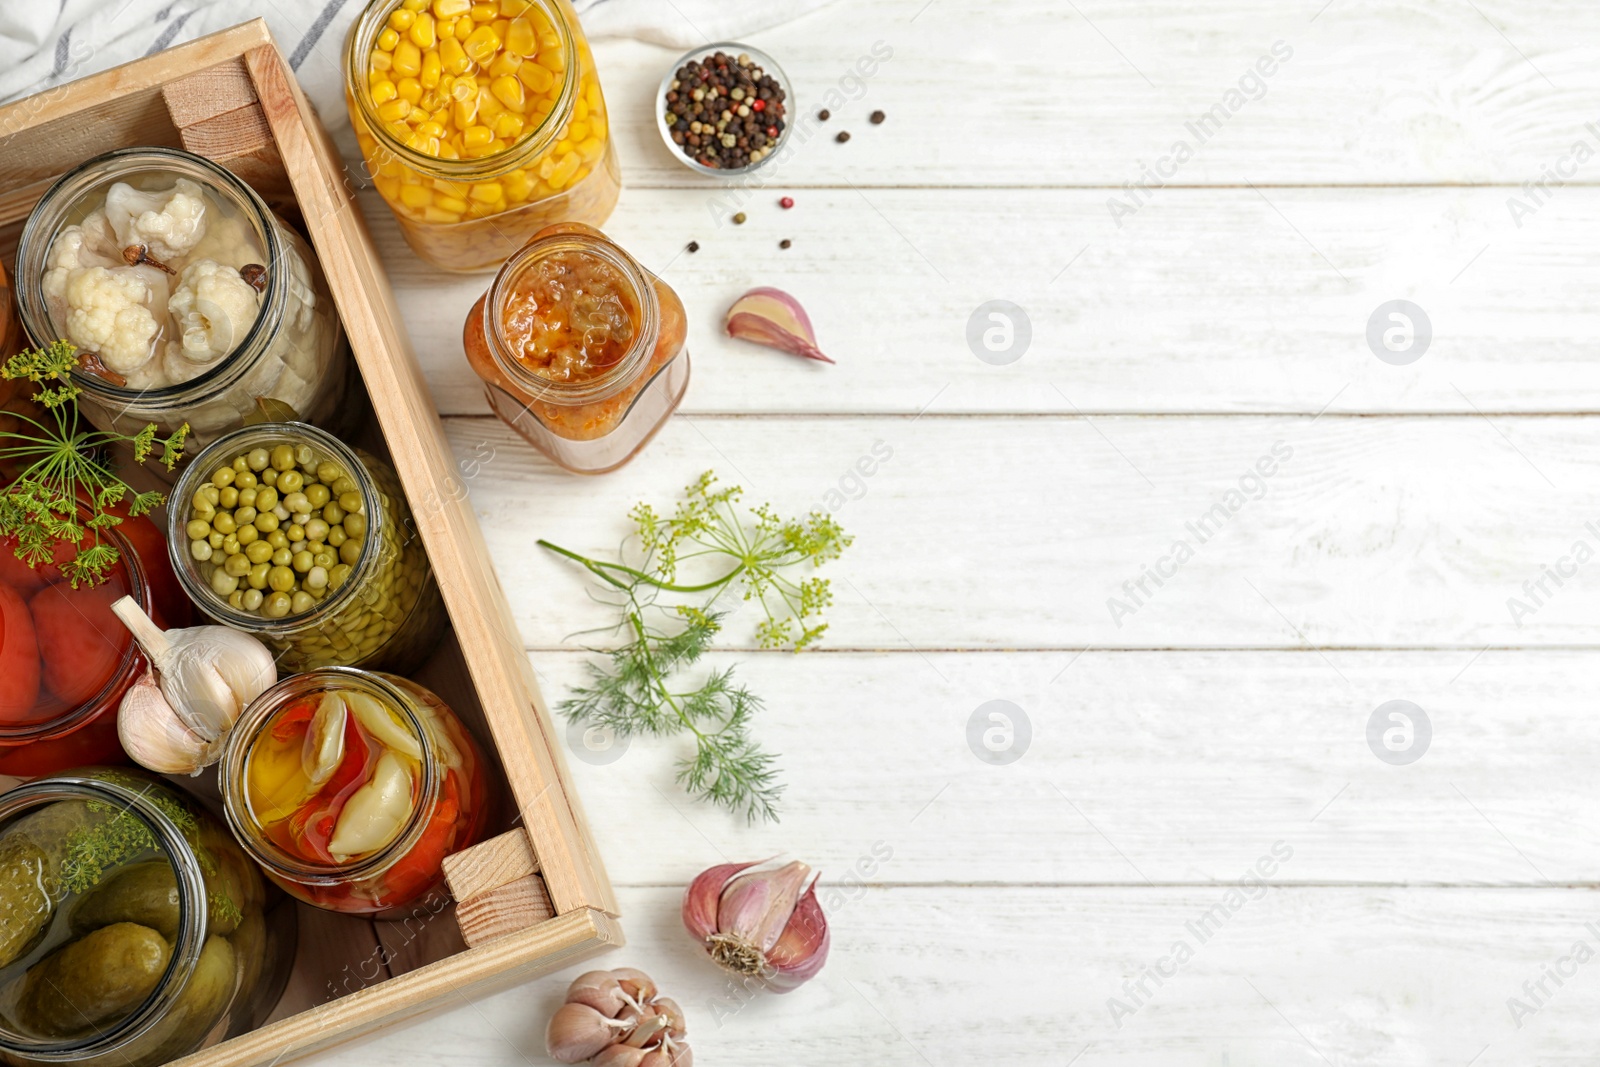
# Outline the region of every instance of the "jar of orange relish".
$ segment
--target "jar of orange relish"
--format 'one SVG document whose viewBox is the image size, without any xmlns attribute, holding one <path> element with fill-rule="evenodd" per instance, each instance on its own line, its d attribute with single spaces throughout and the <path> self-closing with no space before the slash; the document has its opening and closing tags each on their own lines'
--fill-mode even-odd
<svg viewBox="0 0 1600 1067">
<path fill-rule="evenodd" d="M 505 422 L 564 469 L 595 475 L 621 467 L 644 447 L 682 400 L 690 375 L 685 309 L 674 291 L 599 231 L 579 224 L 562 224 L 543 229 L 505 264 L 470 313 L 464 331 L 464 349 L 475 372 L 484 379 L 490 405 Z"/>
<path fill-rule="evenodd" d="M 420 257 L 442 270 L 482 271 L 499 265 L 541 227 L 565 220 L 599 225 L 610 215 L 621 189 L 603 96 L 590 49 L 568 0 L 372 0 L 350 31 L 346 47 L 346 97 L 354 129 L 374 184 L 395 213 L 406 240 Z"/>
</svg>

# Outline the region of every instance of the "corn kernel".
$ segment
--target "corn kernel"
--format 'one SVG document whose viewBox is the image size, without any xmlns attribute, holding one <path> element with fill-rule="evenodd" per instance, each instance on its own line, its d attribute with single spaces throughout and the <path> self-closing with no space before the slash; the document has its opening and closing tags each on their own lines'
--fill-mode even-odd
<svg viewBox="0 0 1600 1067">
<path fill-rule="evenodd" d="M 566 68 L 566 59 L 559 48 L 541 48 L 539 53 L 535 60 L 536 64 L 549 70 L 553 73 L 563 73 Z"/>
<path fill-rule="evenodd" d="M 399 74 L 406 77 L 414 77 L 420 73 L 421 61 L 421 52 L 417 45 L 409 40 L 403 40 L 398 44 L 394 53 L 394 70 Z"/>
<path fill-rule="evenodd" d="M 413 105 L 417 104 L 422 94 L 422 87 L 416 78 L 407 77 L 400 80 L 397 86 L 398 96 Z"/>
<path fill-rule="evenodd" d="M 435 50 L 430 50 L 423 56 L 419 80 L 424 87 L 431 90 L 437 88 L 442 75 L 442 63 L 439 52 Z"/>
<path fill-rule="evenodd" d="M 580 94 L 574 104 L 573 116 L 574 120 L 581 121 L 587 119 L 589 114 L 589 108 L 587 103 Z"/>
<path fill-rule="evenodd" d="M 501 17 L 510 18 L 515 18 L 526 12 L 531 5 L 530 0 L 499 0 L 499 10 Z"/>
<path fill-rule="evenodd" d="M 417 128 L 417 133 L 436 139 L 440 139 L 446 137 L 446 130 L 441 124 L 434 122 L 430 119 L 421 123 Z"/>
<path fill-rule="evenodd" d="M 604 147 L 604 142 L 596 137 L 591 137 L 581 143 L 578 147 L 583 160 L 589 163 L 594 163 L 599 159 Z"/>
<path fill-rule="evenodd" d="M 448 131 L 454 125 L 450 106 L 441 106 L 436 109 L 432 110 L 429 115 L 429 120 L 439 124 Z"/>
<path fill-rule="evenodd" d="M 455 126 L 463 130 L 469 130 L 474 124 L 478 114 L 478 99 L 476 93 L 464 99 L 458 99 L 453 106 L 453 116 Z"/>
<path fill-rule="evenodd" d="M 380 119 L 387 123 L 391 123 L 402 120 L 408 115 L 411 109 L 411 104 L 403 99 L 393 99 L 379 106 L 377 110 Z"/>
<path fill-rule="evenodd" d="M 575 142 L 581 142 L 587 137 L 589 130 L 589 123 L 574 120 L 570 125 L 565 135 L 571 140 Z"/>
<path fill-rule="evenodd" d="M 429 5 L 429 0 L 403 0 L 401 7 L 411 12 L 416 13 L 426 10 Z"/>
<path fill-rule="evenodd" d="M 378 48 L 384 51 L 392 51 L 399 40 L 399 34 L 391 27 L 387 27 L 380 32 L 376 40 L 376 44 Z"/>
<path fill-rule="evenodd" d="M 524 121 L 515 114 L 507 113 L 500 116 L 494 120 L 494 132 L 495 136 L 508 142 L 514 142 L 520 135 L 524 127 Z"/>
<path fill-rule="evenodd" d="M 462 158 L 459 148 L 454 144 L 449 142 L 441 143 L 440 158 L 454 160 Z"/>
<path fill-rule="evenodd" d="M 488 72 L 491 77 L 500 77 L 510 75 L 514 75 L 523 62 L 522 57 L 510 51 L 506 51 L 499 54 L 490 65 Z"/>
<path fill-rule="evenodd" d="M 515 78 L 510 76 L 503 76 L 493 80 L 491 84 L 491 91 L 508 109 L 520 113 L 525 109 L 525 97 L 522 83 Z"/>
<path fill-rule="evenodd" d="M 514 202 L 526 200 L 534 186 L 534 181 L 522 170 L 518 170 L 506 175 L 503 179 L 503 184 L 507 199 Z"/>
<path fill-rule="evenodd" d="M 509 51 L 522 57 L 530 57 L 534 55 L 537 46 L 534 28 L 526 18 L 517 18 L 509 22 L 506 39 L 506 46 Z"/>
<path fill-rule="evenodd" d="M 470 193 L 471 199 L 485 203 L 497 203 L 504 199 L 504 188 L 500 182 L 481 182 L 472 186 Z"/>
<path fill-rule="evenodd" d="M 548 181 L 553 189 L 561 189 L 569 183 L 583 161 L 577 154 L 569 154 L 562 158 L 550 175 Z"/>
<path fill-rule="evenodd" d="M 502 18 L 497 18 L 492 22 L 488 24 L 502 42 L 507 36 L 510 20 Z"/>
<path fill-rule="evenodd" d="M 419 209 L 427 206 L 432 202 L 433 196 L 432 192 L 423 186 L 406 184 L 400 187 L 399 194 L 400 201 L 406 206 Z"/>
<path fill-rule="evenodd" d="M 556 143 L 552 150 L 558 160 L 573 153 L 575 146 L 571 140 L 564 138 Z"/>
<path fill-rule="evenodd" d="M 407 32 L 415 22 L 417 17 L 415 12 L 402 7 L 392 12 L 388 19 L 388 26 L 399 33 Z"/>
<path fill-rule="evenodd" d="M 478 125 L 473 125 L 466 128 L 463 134 L 463 146 L 471 148 L 480 147 L 486 145 L 494 139 L 494 133 L 488 126 Z"/>
<path fill-rule="evenodd" d="M 541 181 L 547 181 L 550 176 L 553 172 L 558 162 L 557 157 L 552 153 L 545 155 L 541 161 L 538 170 L 538 176 Z"/>
<path fill-rule="evenodd" d="M 389 200 L 395 199 L 401 191 L 400 179 L 382 174 L 377 174 L 373 179 L 375 187 Z"/>
<path fill-rule="evenodd" d="M 396 98 L 397 90 L 393 82 L 385 78 L 371 86 L 371 98 L 374 106 L 380 106 Z"/>
<path fill-rule="evenodd" d="M 411 110 L 405 117 L 405 122 L 414 127 L 429 120 L 429 116 L 427 112 L 418 107 L 413 106 Z"/>
<path fill-rule="evenodd" d="M 554 76 L 547 68 L 535 62 L 524 62 L 517 70 L 517 76 L 532 93 L 543 94 L 549 91 L 554 84 Z"/>
<path fill-rule="evenodd" d="M 491 123 L 505 111 L 504 105 L 496 98 L 488 87 L 483 87 L 478 90 L 477 102 L 479 114 L 482 122 Z"/>
<path fill-rule="evenodd" d="M 455 21 L 455 37 L 464 42 L 475 31 L 476 27 L 469 15 L 463 15 Z"/>
<path fill-rule="evenodd" d="M 460 213 L 447 211 L 436 206 L 425 207 L 423 217 L 424 221 L 431 223 L 452 223 L 459 222 L 461 218 Z"/>
<path fill-rule="evenodd" d="M 435 18 L 442 21 L 448 19 L 453 20 L 469 12 L 472 5 L 471 0 L 432 0 L 432 12 Z"/>
<path fill-rule="evenodd" d="M 425 12 L 418 15 L 408 34 L 409 39 L 421 49 L 426 50 L 433 48 L 437 42 L 437 37 L 434 20 L 431 14 Z"/>
<path fill-rule="evenodd" d="M 446 195 L 437 195 L 434 200 L 435 205 L 444 210 L 458 213 L 463 212 L 468 208 L 465 200 Z"/>
<path fill-rule="evenodd" d="M 393 58 L 390 53 L 379 50 L 375 50 L 369 58 L 370 70 L 381 72 L 389 71 L 393 64 Z"/>
<path fill-rule="evenodd" d="M 471 65 L 471 61 L 458 41 L 453 38 L 444 38 L 440 44 L 440 56 L 444 68 L 454 75 L 465 74 Z"/>
<path fill-rule="evenodd" d="M 472 32 L 463 44 L 464 50 L 474 61 L 481 65 L 489 63 L 500 49 L 502 43 L 490 27 L 484 26 Z"/>
<path fill-rule="evenodd" d="M 474 23 L 491 23 L 501 16 L 495 3 L 477 2 L 472 4 L 470 15 Z"/>
</svg>

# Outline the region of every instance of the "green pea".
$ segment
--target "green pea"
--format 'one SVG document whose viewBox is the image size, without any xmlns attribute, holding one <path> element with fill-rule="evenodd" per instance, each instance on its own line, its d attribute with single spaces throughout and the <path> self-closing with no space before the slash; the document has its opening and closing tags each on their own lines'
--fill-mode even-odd
<svg viewBox="0 0 1600 1067">
<path fill-rule="evenodd" d="M 273 565 L 279 567 L 288 567 L 292 560 L 293 552 L 288 546 L 275 549 L 271 559 Z"/>
<path fill-rule="evenodd" d="M 237 524 L 232 513 L 228 512 L 220 512 L 212 521 L 213 530 L 224 535 L 233 533 L 237 529 Z"/>
<path fill-rule="evenodd" d="M 322 518 L 331 525 L 330 526 L 341 523 L 344 517 L 345 512 L 339 504 L 335 502 L 331 502 L 322 509 Z"/>
<path fill-rule="evenodd" d="M 261 535 L 254 525 L 247 525 L 239 528 L 235 535 L 234 535 L 240 544 L 246 546 L 256 542 Z"/>
<path fill-rule="evenodd" d="M 286 548 L 289 542 L 285 533 L 281 530 L 275 530 L 265 534 L 265 539 L 270 546 L 274 549 L 279 549 Z"/>
<path fill-rule="evenodd" d="M 270 618 L 281 618 L 289 614 L 292 604 L 291 596 L 284 592 L 275 592 L 266 597 L 261 609 L 262 614 Z"/>
<path fill-rule="evenodd" d="M 314 598 L 308 593 L 304 591 L 298 591 L 292 595 L 291 605 L 293 613 L 298 614 L 306 612 L 314 606 Z"/>
<path fill-rule="evenodd" d="M 250 611 L 255 611 L 260 608 L 264 600 L 264 595 L 260 589 L 253 587 L 243 593 L 242 602 L 244 609 Z"/>
<path fill-rule="evenodd" d="M 298 466 L 305 468 L 311 467 L 315 461 L 315 454 L 313 450 L 309 445 L 301 444 L 295 448 L 295 459 Z"/>
<path fill-rule="evenodd" d="M 341 494 L 338 500 L 340 506 L 346 513 L 357 513 L 362 510 L 364 503 L 362 496 L 357 492 L 352 491 Z"/>
<path fill-rule="evenodd" d="M 327 537 L 327 543 L 334 548 L 338 548 L 346 541 L 348 536 L 345 531 L 342 525 L 330 526 Z"/>
<path fill-rule="evenodd" d="M 257 489 L 254 505 L 260 511 L 271 511 L 277 504 L 279 495 L 276 489 L 270 486 L 266 486 Z"/>
<path fill-rule="evenodd" d="M 294 570 L 303 574 L 309 571 L 314 564 L 313 554 L 308 551 L 302 550 L 295 553 L 292 560 L 292 565 Z"/>
<path fill-rule="evenodd" d="M 284 496 L 282 500 L 283 506 L 292 513 L 303 513 L 311 510 L 309 499 L 304 492 L 293 492 Z"/>
<path fill-rule="evenodd" d="M 224 467 L 215 471 L 211 479 L 212 483 L 219 491 L 231 485 L 235 477 L 236 472 L 230 467 Z"/>
<path fill-rule="evenodd" d="M 256 487 L 259 482 L 255 473 L 246 469 L 236 475 L 235 483 L 235 487 L 242 491 L 248 489 Z"/>
<path fill-rule="evenodd" d="M 209 546 L 214 549 L 218 549 L 222 547 L 225 538 L 222 533 L 213 530 L 206 539 Z"/>
<path fill-rule="evenodd" d="M 245 576 L 249 571 L 251 566 L 250 561 L 241 553 L 236 553 L 228 556 L 224 562 L 223 567 L 228 575 L 238 578 Z"/>
<path fill-rule="evenodd" d="M 252 566 L 247 577 L 247 583 L 252 589 L 262 590 L 267 589 L 271 567 L 267 561 L 256 561 Z"/>
<path fill-rule="evenodd" d="M 331 492 L 327 486 L 320 483 L 314 483 L 305 487 L 304 491 L 313 509 L 319 509 L 328 503 L 331 498 Z"/>
<path fill-rule="evenodd" d="M 220 597 L 226 597 L 232 594 L 237 588 L 239 584 L 238 578 L 228 574 L 225 570 L 218 568 L 211 573 L 210 584 L 214 592 Z"/>
<path fill-rule="evenodd" d="M 245 555 L 254 564 L 259 564 L 267 562 L 273 553 L 273 547 L 265 540 L 256 540 L 245 547 Z"/>
<path fill-rule="evenodd" d="M 280 472 L 270 466 L 262 471 L 258 477 L 261 484 L 271 487 L 275 485 Z"/>
<path fill-rule="evenodd" d="M 305 537 L 314 542 L 325 540 L 330 527 L 325 521 L 319 517 L 312 519 L 305 524 L 304 529 Z"/>
<path fill-rule="evenodd" d="M 293 588 L 295 583 L 294 572 L 287 567 L 279 565 L 272 568 L 268 576 L 268 583 L 273 590 L 279 592 L 285 592 Z"/>
<path fill-rule="evenodd" d="M 233 517 L 236 523 L 243 525 L 247 525 L 254 522 L 257 517 L 257 510 L 253 507 L 241 507 L 235 511 Z"/>
<path fill-rule="evenodd" d="M 208 522 L 197 519 L 192 519 L 187 524 L 185 528 L 187 536 L 192 540 L 202 540 L 210 534 L 211 528 Z"/>
<path fill-rule="evenodd" d="M 317 479 L 320 483 L 331 486 L 342 477 L 344 477 L 344 471 L 336 464 L 330 461 L 320 463 L 317 469 Z"/>
<path fill-rule="evenodd" d="M 353 569 L 350 565 L 341 563 L 332 568 L 329 573 L 329 584 L 331 588 L 338 589 L 349 577 Z"/>
<path fill-rule="evenodd" d="M 361 539 L 367 531 L 367 521 L 364 515 L 357 513 L 350 513 L 345 516 L 342 522 L 342 527 L 347 535 L 353 539 Z"/>
<path fill-rule="evenodd" d="M 251 450 L 247 456 L 248 466 L 252 471 L 261 472 L 269 466 L 271 461 L 270 453 L 263 447 L 258 447 Z"/>
<path fill-rule="evenodd" d="M 327 567 L 319 563 L 311 568 L 306 574 L 305 583 L 307 589 L 317 593 L 327 587 L 329 577 Z"/>
<path fill-rule="evenodd" d="M 345 542 L 339 549 L 339 555 L 342 563 L 352 565 L 356 563 L 361 557 L 361 543 L 352 539 Z"/>
<path fill-rule="evenodd" d="M 304 476 L 297 471 L 290 470 L 280 474 L 276 483 L 276 487 L 280 493 L 286 494 L 298 491 L 304 486 Z"/>
<path fill-rule="evenodd" d="M 294 448 L 287 444 L 280 444 L 273 448 L 270 458 L 270 463 L 273 468 L 281 473 L 292 469 L 295 464 Z"/>
<path fill-rule="evenodd" d="M 239 590 L 235 590 L 228 598 L 228 605 L 236 610 L 243 610 L 243 592 Z"/>
<path fill-rule="evenodd" d="M 191 542 L 190 550 L 192 558 L 198 561 L 203 562 L 210 560 L 214 551 L 211 546 L 207 541 L 201 539 L 197 539 Z"/>
<path fill-rule="evenodd" d="M 232 485 L 221 490 L 219 494 L 220 498 L 220 505 L 225 508 L 232 508 L 236 506 L 238 502 L 238 490 Z"/>
<path fill-rule="evenodd" d="M 338 563 L 338 555 L 335 550 L 327 549 L 323 549 L 319 551 L 313 551 L 314 571 L 317 567 L 330 568 Z"/>
<path fill-rule="evenodd" d="M 300 543 L 305 541 L 305 534 L 304 527 L 297 523 L 292 523 L 287 529 L 287 535 L 291 543 Z"/>
<path fill-rule="evenodd" d="M 229 534 L 224 537 L 222 544 L 220 548 L 224 555 L 232 555 L 240 552 L 241 546 L 235 534 Z"/>
<path fill-rule="evenodd" d="M 332 492 L 337 496 L 343 496 L 344 494 L 357 492 L 358 488 L 354 480 L 346 476 L 342 476 L 332 483 L 331 488 Z"/>
<path fill-rule="evenodd" d="M 217 512 L 217 508 L 208 502 L 203 502 L 200 504 L 192 506 L 191 511 L 192 518 L 198 519 L 208 523 L 214 517 Z"/>
<path fill-rule="evenodd" d="M 254 520 L 255 524 L 259 531 L 270 534 L 279 528 L 280 521 L 274 512 L 258 512 Z"/>
<path fill-rule="evenodd" d="M 218 502 L 220 495 L 219 491 L 208 483 L 196 491 L 191 500 L 192 506 L 198 509 L 209 506 L 214 508 Z"/>
</svg>

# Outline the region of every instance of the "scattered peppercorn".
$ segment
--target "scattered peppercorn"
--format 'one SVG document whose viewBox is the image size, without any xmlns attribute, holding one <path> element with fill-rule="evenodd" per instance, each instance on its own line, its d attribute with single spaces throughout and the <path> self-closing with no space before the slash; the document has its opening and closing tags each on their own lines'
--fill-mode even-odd
<svg viewBox="0 0 1600 1067">
<path fill-rule="evenodd" d="M 743 212 L 738 212 L 731 218 L 735 225 L 743 225 L 747 220 L 747 215 Z"/>
<path fill-rule="evenodd" d="M 870 118 L 871 123 L 875 124 L 882 124 L 885 120 L 886 116 L 884 111 L 880 110 L 876 110 L 871 113 Z"/>
<path fill-rule="evenodd" d="M 779 204 L 782 209 L 791 209 L 794 205 L 794 198 L 787 196 L 780 198 Z"/>
<path fill-rule="evenodd" d="M 840 143 L 844 143 L 849 141 L 851 136 L 848 131 L 841 131 L 836 137 L 836 141 Z"/>
<path fill-rule="evenodd" d="M 831 116 L 831 112 L 827 109 L 823 109 L 819 111 L 817 116 L 820 121 L 828 121 Z"/>
<path fill-rule="evenodd" d="M 751 166 L 773 153 L 786 126 L 785 92 L 778 82 L 743 53 L 735 58 L 721 51 L 685 64 L 677 70 L 665 96 L 665 120 L 672 141 L 694 162 L 712 169 L 738 170 Z"/>
<path fill-rule="evenodd" d="M 780 241 L 779 246 L 782 249 L 789 249 L 792 243 L 790 239 L 786 238 Z"/>
<path fill-rule="evenodd" d="M 694 253 L 698 251 L 700 247 L 697 241 L 690 240 L 686 247 L 686 251 L 690 253 Z"/>
</svg>

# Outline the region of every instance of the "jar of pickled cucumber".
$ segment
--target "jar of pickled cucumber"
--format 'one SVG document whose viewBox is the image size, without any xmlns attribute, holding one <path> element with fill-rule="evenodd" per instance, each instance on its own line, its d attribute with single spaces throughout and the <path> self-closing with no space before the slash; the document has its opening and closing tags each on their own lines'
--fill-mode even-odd
<svg viewBox="0 0 1600 1067">
<path fill-rule="evenodd" d="M 675 291 L 599 231 L 581 224 L 566 223 L 544 228 L 503 267 L 468 316 L 462 341 L 470 364 L 485 383 L 487 398 L 497 415 L 554 462 L 573 473 L 598 474 L 619 468 L 640 452 L 676 408 L 687 388 L 690 372 L 685 311 Z"/>
<path fill-rule="evenodd" d="M 110 1067 L 153 1067 L 258 1027 L 276 1004 L 292 964 L 295 940 L 293 903 L 271 888 L 225 828 L 193 799 L 159 778 L 133 771 L 91 768 L 22 785 L 0 796 L 0 1028 L 0 1057 L 12 1064 L 64 1062 Z"/>
<path fill-rule="evenodd" d="M 168 505 L 170 555 L 180 581 L 201 610 L 219 622 L 256 635 L 275 651 L 280 672 L 293 673 L 328 666 L 414 665 L 433 649 L 447 620 L 428 557 L 412 525 L 409 507 L 394 470 L 374 455 L 348 447 L 327 434 L 302 423 L 267 423 L 236 430 L 189 461 Z"/>
<path fill-rule="evenodd" d="M 238 840 L 284 891 L 314 906 L 351 914 L 387 915 L 418 901 L 443 882 L 443 857 L 472 845 L 483 835 L 492 796 L 481 751 L 459 718 L 431 690 L 394 675 L 331 667 L 284 679 L 250 704 L 229 735 L 219 770 L 227 818 Z"/>
<path fill-rule="evenodd" d="M 434 266 L 455 272 L 493 269 L 543 226 L 565 220 L 601 225 L 616 204 L 621 185 L 604 100 L 590 49 L 568 0 L 372 0 L 350 31 L 346 45 L 346 101 L 367 169 L 415 253 Z"/>
</svg>

